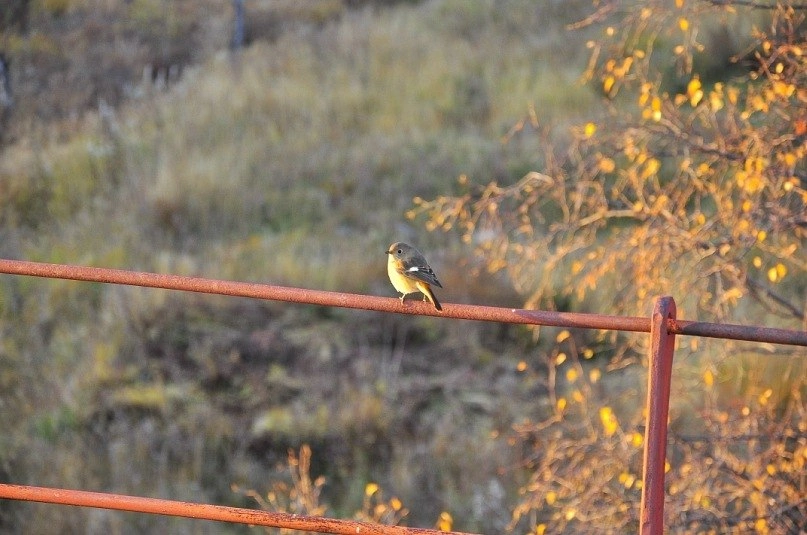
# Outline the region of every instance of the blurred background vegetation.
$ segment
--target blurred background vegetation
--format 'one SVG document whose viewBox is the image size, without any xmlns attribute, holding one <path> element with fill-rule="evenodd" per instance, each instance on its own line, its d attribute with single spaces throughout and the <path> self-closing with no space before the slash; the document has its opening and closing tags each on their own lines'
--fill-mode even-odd
<svg viewBox="0 0 807 535">
<path fill-rule="evenodd" d="M 0 101 L 0 256 L 390 295 L 383 252 L 390 241 L 407 240 L 423 249 L 444 284 L 443 301 L 647 315 L 657 292 L 679 299 L 679 317 L 803 328 L 805 296 L 804 209 L 804 64 L 792 49 L 778 49 L 787 86 L 764 92 L 777 68 L 762 34 L 776 21 L 788 21 L 794 47 L 804 42 L 804 24 L 795 11 L 712 6 L 720 2 L 619 2 L 503 0 L 247 0 L 244 48 L 232 50 L 233 6 L 227 0 L 10 0 L 0 15 L 0 50 L 8 68 L 10 99 Z M 490 532 L 636 531 L 640 491 L 645 337 L 443 321 L 3 275 L 0 294 L 0 480 L 9 481 Z M 677 352 L 672 406 L 668 522 L 676 531 L 733 530 L 786 533 L 804 524 L 807 439 L 803 350 L 682 338 Z M 248 531 L 239 527 L 138 515 L 7 502 L 0 503 L 0 528 L 21 532 Z M 710 160 L 669 150 L 696 135 L 731 156 L 753 149 L 779 165 L 743 158 Z M 738 128 L 724 138 L 709 139 L 709 127 L 722 131 L 730 107 Z M 733 101 L 725 85 L 733 80 L 744 98 Z M 742 119 L 746 101 L 759 113 Z"/>
</svg>

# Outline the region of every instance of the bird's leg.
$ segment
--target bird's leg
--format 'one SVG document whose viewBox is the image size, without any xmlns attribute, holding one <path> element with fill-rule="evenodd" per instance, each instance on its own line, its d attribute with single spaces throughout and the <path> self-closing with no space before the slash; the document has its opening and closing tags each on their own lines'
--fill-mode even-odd
<svg viewBox="0 0 807 535">
<path fill-rule="evenodd" d="M 400 296 L 400 300 L 402 305 L 404 304 L 404 300 L 407 294 L 403 294 Z"/>
</svg>

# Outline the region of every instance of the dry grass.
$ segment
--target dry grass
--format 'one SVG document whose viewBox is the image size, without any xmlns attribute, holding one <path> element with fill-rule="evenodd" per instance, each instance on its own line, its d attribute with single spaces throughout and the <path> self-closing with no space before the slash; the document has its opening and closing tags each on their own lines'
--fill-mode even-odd
<svg viewBox="0 0 807 535">
<path fill-rule="evenodd" d="M 42 4 L 29 21 L 45 33 L 2 36 L 19 66 L 29 63 L 62 68 L 65 97 L 58 101 L 26 90 L 53 79 L 53 72 L 21 75 L 17 104 L 30 117 L 39 106 L 44 122 L 16 122 L 16 141 L 5 147 L 0 164 L 0 199 L 4 256 L 269 282 L 393 295 L 384 277 L 382 251 L 394 239 L 412 240 L 428 250 L 443 279 L 467 284 L 461 247 L 424 233 L 402 217 L 414 197 L 451 192 L 460 173 L 477 180 L 520 173 L 537 162 L 531 146 L 503 146 L 499 138 L 535 104 L 543 121 L 560 125 L 595 102 L 590 90 L 574 84 L 583 54 L 563 40 L 581 38 L 561 30 L 572 12 L 512 0 L 505 11 L 492 2 L 423 2 L 378 9 L 276 12 L 268 5 L 255 5 L 266 16 L 253 18 L 252 45 L 237 56 L 215 50 L 225 45 L 229 2 L 159 2 L 139 0 L 125 6 L 101 1 Z M 227 456 L 230 478 L 265 489 L 264 468 L 243 448 L 262 447 L 265 427 L 286 431 L 280 449 L 306 437 L 328 462 L 332 498 L 346 488 L 348 499 L 333 502 L 337 508 L 360 506 L 366 480 L 375 478 L 420 510 L 410 520 L 431 523 L 439 513 L 421 489 L 430 488 L 469 523 L 483 523 L 486 512 L 463 501 L 470 494 L 483 501 L 496 472 L 496 455 L 509 455 L 503 444 L 489 444 L 490 462 L 478 473 L 463 452 L 501 425 L 487 417 L 478 425 L 467 407 L 494 407 L 493 397 L 469 393 L 467 402 L 428 401 L 435 385 L 419 376 L 429 368 L 421 343 L 444 340 L 467 364 L 508 376 L 498 359 L 478 342 L 485 332 L 415 320 L 383 324 L 389 332 L 377 340 L 345 339 L 342 316 L 327 330 L 319 313 L 291 316 L 297 332 L 290 349 L 302 362 L 308 378 L 324 365 L 308 354 L 356 364 L 333 369 L 340 397 L 325 399 L 296 390 L 301 369 L 281 363 L 242 370 L 218 341 L 217 314 L 174 319 L 167 311 L 198 306 L 161 292 L 4 278 L 0 287 L 0 327 L 4 332 L 2 387 L 5 399 L 3 445 L 0 466 L 16 480 L 152 494 L 154 485 L 180 499 L 233 502 L 227 482 L 212 480 Z M 67 529 L 168 526 L 157 521 L 16 505 L 5 517 L 20 523 L 26 511 L 36 511 L 33 529 L 57 526 Z M 125 24 L 128 37 L 144 36 L 142 48 L 118 42 L 113 55 L 103 55 L 116 24 Z M 434 471 L 433 454 L 450 458 L 451 474 L 467 473 L 460 482 Z M 491 299 L 490 284 L 475 298 L 472 285 L 446 290 L 462 300 Z M 132 460 L 144 468 L 139 481 L 126 479 Z M 183 365 L 198 368 L 200 376 L 179 378 Z M 394 425 L 407 425 L 406 439 L 395 438 Z M 229 406 L 248 412 L 235 424 Z M 74 53 L 64 54 L 66 36 L 74 40 Z M 98 452 L 98 462 L 85 462 L 86 451 Z M 459 378 L 452 372 L 448 388 L 459 389 Z M 476 490 L 475 473 L 485 474 L 483 486 Z M 453 439 L 473 424 L 472 436 Z M 416 357 L 416 376 L 405 362 Z M 436 430 L 424 442 L 419 430 Z M 56 459 L 46 469 L 36 459 Z"/>
<path fill-rule="evenodd" d="M 534 104 L 545 122 L 569 121 L 569 115 L 592 104 L 592 93 L 573 82 L 582 61 L 580 52 L 555 40 L 569 38 L 557 17 L 571 14 L 540 9 L 527 2 L 513 2 L 506 11 L 486 2 L 475 4 L 444 2 L 377 11 L 367 9 L 347 12 L 312 35 L 307 31 L 287 31 L 271 43 L 257 42 L 236 59 L 221 53 L 184 72 L 182 79 L 165 95 L 147 92 L 115 114 L 83 121 L 68 142 L 45 142 L 34 166 L 8 148 L 5 175 L 14 177 L 26 198 L 45 182 L 49 206 L 44 216 L 56 227 L 80 214 L 88 228 L 70 231 L 83 243 L 100 242 L 97 247 L 74 247 L 91 263 L 108 234 L 91 235 L 96 229 L 113 230 L 124 242 L 148 241 L 170 255 L 189 247 L 200 271 L 215 277 L 212 266 L 240 266 L 235 275 L 300 284 L 323 281 L 328 288 L 357 288 L 353 273 L 370 269 L 330 259 L 373 258 L 366 251 L 376 251 L 401 234 L 420 243 L 429 241 L 401 220 L 413 197 L 451 192 L 456 177 L 463 173 L 479 179 L 521 172 L 535 163 L 532 148 L 501 147 L 498 138 Z M 161 10 L 156 3 L 139 2 L 132 6 L 134 25 Z M 135 247 L 120 259 L 122 265 L 142 265 L 150 249 Z M 31 216 L 22 199 L 10 198 L 9 209 Z M 550 36 L 531 37 L 532 28 L 540 22 Z M 310 278 L 323 262 L 329 262 L 328 273 Z M 555 91 L 559 83 L 574 90 Z M 172 17 L 184 15 L 179 7 Z"/>
<path fill-rule="evenodd" d="M 1 39 L 22 61 L 61 66 L 67 94 L 62 102 L 28 92 L 18 100 L 32 118 L 40 105 L 44 121 L 25 123 L 0 158 L 0 253 L 5 256 L 394 295 L 384 276 L 382 251 L 392 240 L 405 239 L 427 249 L 451 300 L 516 305 L 518 300 L 506 281 L 484 273 L 479 284 L 468 250 L 450 235 L 429 234 L 403 217 L 416 196 L 427 198 L 458 192 L 460 174 L 474 183 L 513 183 L 548 158 L 526 131 L 504 145 L 501 138 L 534 107 L 543 132 L 562 140 L 570 123 L 597 110 L 599 94 L 576 81 L 586 59 L 585 34 L 565 31 L 589 2 L 446 0 L 351 8 L 344 2 L 256 2 L 249 47 L 236 56 L 226 51 L 229 2 L 77 1 L 40 2 L 31 22 L 44 30 L 27 38 L 5 33 Z M 634 472 L 639 449 L 620 439 L 633 437 L 644 377 L 613 370 L 596 383 L 588 373 L 599 364 L 576 360 L 588 348 L 609 356 L 616 342 L 592 332 L 580 335 L 576 354 L 544 329 L 536 345 L 526 331 L 410 318 L 381 318 L 301 307 L 271 308 L 229 300 L 195 300 L 162 292 L 0 277 L 0 390 L 3 399 L 0 473 L 17 480 L 231 504 L 230 482 L 258 490 L 269 489 L 273 466 L 304 439 L 313 445 L 312 475 L 327 474 L 322 499 L 334 514 L 349 514 L 367 504 L 366 483 L 374 480 L 403 500 L 413 524 L 428 525 L 444 510 L 452 511 L 457 529 L 500 531 L 511 521 L 511 510 L 525 499 L 518 487 L 535 490 L 535 464 L 520 464 L 541 439 L 572 455 L 579 432 L 592 460 L 614 454 L 602 476 L 613 477 L 614 507 L 635 505 L 636 487 L 619 480 L 626 465 Z M 685 362 L 674 410 L 693 414 L 714 398 L 731 403 L 741 393 L 762 396 L 794 367 L 728 367 L 702 348 Z M 159 530 L 177 526 L 165 521 L 16 505 L 0 512 L 0 524 L 23 525 L 26 512 L 36 511 L 31 530 Z M 571 434 L 531 437 L 512 431 L 512 423 L 555 418 L 558 396 L 573 400 L 579 388 L 584 401 L 571 401 L 564 421 Z M 144 46 L 92 60 L 124 18 L 127 36 L 143 36 Z M 624 434 L 602 438 L 598 408 L 612 404 Z M 562 509 L 546 502 L 547 485 L 533 495 L 547 519 Z M 180 74 L 153 80 L 145 65 L 163 68 L 178 65 Z M 712 393 L 701 388 L 706 367 L 717 377 Z M 558 374 L 557 390 L 547 397 L 549 369 Z M 571 357 L 557 367 L 550 358 L 563 350 Z M 66 55 L 66 33 L 79 47 Z M 765 407 L 784 404 L 774 393 Z M 114 107 L 99 109 L 98 95 Z"/>
</svg>

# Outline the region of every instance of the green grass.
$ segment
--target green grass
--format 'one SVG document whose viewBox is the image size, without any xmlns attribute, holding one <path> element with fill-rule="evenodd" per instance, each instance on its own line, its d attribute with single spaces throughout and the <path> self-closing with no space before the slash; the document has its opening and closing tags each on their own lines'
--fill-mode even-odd
<svg viewBox="0 0 807 535">
<path fill-rule="evenodd" d="M 492 3 L 441 2 L 399 6 L 392 10 L 350 12 L 325 26 L 314 39 L 306 32 L 286 32 L 273 44 L 258 42 L 234 60 L 222 53 L 187 71 L 179 85 L 147 102 L 132 102 L 119 110 L 112 132 L 90 116 L 80 131 L 67 142 L 50 144 L 38 152 L 36 171 L 20 156 L 11 161 L 7 174 L 24 183 L 8 202 L 23 217 L 31 217 L 26 199 L 47 198 L 46 212 L 33 216 L 37 226 L 47 222 L 46 234 L 59 236 L 59 248 L 42 241 L 25 251 L 25 256 L 55 261 L 110 264 L 157 269 L 155 245 L 161 255 L 188 259 L 198 274 L 252 278 L 334 289 L 360 289 L 377 258 L 371 254 L 400 236 L 438 248 L 449 248 L 404 222 L 403 214 L 414 196 L 428 197 L 453 191 L 456 177 L 463 172 L 479 183 L 506 172 L 515 176 L 536 165 L 533 147 L 503 147 L 498 139 L 534 103 L 543 121 L 563 123 L 596 103 L 594 93 L 574 83 L 583 61 L 582 52 L 556 39 L 579 39 L 562 31 L 561 13 L 545 13 L 530 2 L 513 2 L 504 10 Z M 156 6 L 140 1 L 133 7 L 142 19 Z M 538 21 L 554 38 L 530 35 Z M 109 249 L 110 234 L 127 247 Z"/>
</svg>

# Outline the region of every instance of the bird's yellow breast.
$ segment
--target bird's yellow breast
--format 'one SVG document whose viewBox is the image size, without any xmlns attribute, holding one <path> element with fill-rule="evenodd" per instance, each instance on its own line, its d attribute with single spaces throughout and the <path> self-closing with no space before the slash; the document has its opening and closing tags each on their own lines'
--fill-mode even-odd
<svg viewBox="0 0 807 535">
<path fill-rule="evenodd" d="M 387 267 L 388 275 L 392 284 L 397 291 L 403 294 L 413 293 L 419 291 L 416 283 L 416 279 L 411 278 L 401 274 L 398 270 L 397 260 L 391 256 L 390 256 Z"/>
</svg>

